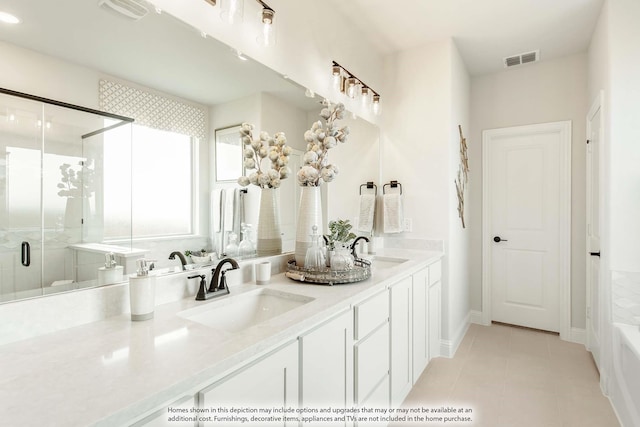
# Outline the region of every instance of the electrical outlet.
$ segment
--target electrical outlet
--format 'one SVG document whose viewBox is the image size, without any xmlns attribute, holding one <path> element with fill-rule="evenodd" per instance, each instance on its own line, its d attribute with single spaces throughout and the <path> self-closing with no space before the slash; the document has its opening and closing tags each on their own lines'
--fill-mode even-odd
<svg viewBox="0 0 640 427">
<path fill-rule="evenodd" d="M 412 232 L 412 219 L 410 218 L 406 218 L 404 219 L 403 230 L 406 232 Z"/>
</svg>

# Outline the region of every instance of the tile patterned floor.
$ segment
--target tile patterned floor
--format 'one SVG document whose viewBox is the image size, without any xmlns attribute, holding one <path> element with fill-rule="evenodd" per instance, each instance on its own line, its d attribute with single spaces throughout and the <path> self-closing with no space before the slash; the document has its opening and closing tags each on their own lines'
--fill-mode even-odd
<svg viewBox="0 0 640 427">
<path fill-rule="evenodd" d="M 454 358 L 435 358 L 429 365 L 404 402 L 404 407 L 429 407 L 450 406 L 473 408 L 473 422 L 447 423 L 452 426 L 528 427 L 615 427 L 619 424 L 607 398 L 602 395 L 599 386 L 599 376 L 591 357 L 582 345 L 561 341 L 557 335 L 502 325 L 489 326 L 471 325 Z M 436 423 L 404 423 L 410 426 L 424 425 L 428 426 L 443 425 Z M 402 425 L 397 423 L 391 426 L 398 427 Z"/>
</svg>

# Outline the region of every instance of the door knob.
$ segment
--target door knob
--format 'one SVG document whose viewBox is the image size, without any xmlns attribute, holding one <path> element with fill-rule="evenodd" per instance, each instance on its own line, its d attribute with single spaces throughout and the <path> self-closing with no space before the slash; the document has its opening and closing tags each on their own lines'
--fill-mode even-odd
<svg viewBox="0 0 640 427">
<path fill-rule="evenodd" d="M 497 243 L 503 241 L 505 242 L 509 240 L 503 239 L 500 238 L 502 237 L 496 236 L 493 239 L 493 241 Z"/>
</svg>

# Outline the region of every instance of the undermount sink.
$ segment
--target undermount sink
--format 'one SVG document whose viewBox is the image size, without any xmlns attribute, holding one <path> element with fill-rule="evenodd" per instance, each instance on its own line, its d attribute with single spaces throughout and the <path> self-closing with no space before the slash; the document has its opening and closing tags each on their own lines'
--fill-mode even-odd
<svg viewBox="0 0 640 427">
<path fill-rule="evenodd" d="M 247 292 L 237 295 L 231 295 L 216 301 L 178 313 L 178 316 L 203 325 L 229 332 L 238 332 L 256 325 L 294 309 L 314 300 L 313 298 L 266 288 Z"/>
<path fill-rule="evenodd" d="M 385 269 L 395 267 L 403 263 L 408 261 L 408 259 L 402 258 L 391 257 L 379 256 L 374 256 L 371 261 L 373 261 L 371 265 L 373 269 Z"/>
</svg>

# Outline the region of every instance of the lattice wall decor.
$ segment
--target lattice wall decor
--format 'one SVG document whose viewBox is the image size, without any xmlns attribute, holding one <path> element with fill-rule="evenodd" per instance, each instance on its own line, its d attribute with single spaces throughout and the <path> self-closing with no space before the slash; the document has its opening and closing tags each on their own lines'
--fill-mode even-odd
<svg viewBox="0 0 640 427">
<path fill-rule="evenodd" d="M 179 133 L 206 140 L 207 109 L 149 92 L 117 82 L 101 79 L 99 83 L 99 103 L 101 110 L 112 113 L 134 118 L 136 123 L 153 128 L 168 131 Z"/>
</svg>

